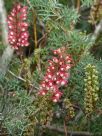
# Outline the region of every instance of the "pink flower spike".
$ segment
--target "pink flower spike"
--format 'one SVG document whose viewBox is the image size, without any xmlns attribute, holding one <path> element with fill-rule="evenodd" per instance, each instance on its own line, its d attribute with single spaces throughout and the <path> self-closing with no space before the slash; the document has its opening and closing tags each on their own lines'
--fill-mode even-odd
<svg viewBox="0 0 102 136">
<path fill-rule="evenodd" d="M 13 17 L 12 16 L 8 16 L 8 18 L 10 21 L 14 21 Z"/>
<path fill-rule="evenodd" d="M 23 13 L 23 14 L 27 12 L 28 7 L 26 6 L 25 6 L 21 9 L 21 13 Z"/>
<path fill-rule="evenodd" d="M 23 45 L 25 46 L 29 46 L 29 42 L 27 42 Z"/>
<path fill-rule="evenodd" d="M 46 95 L 47 91 L 48 90 L 41 90 L 41 92 L 40 90 L 38 94 L 43 96 Z"/>
<path fill-rule="evenodd" d="M 58 50 L 57 48 L 57 53 L 60 54 L 61 52 L 61 48 L 59 48 Z"/>
<path fill-rule="evenodd" d="M 47 84 L 43 83 L 40 85 L 45 88 L 47 86 L 45 85 Z"/>
<path fill-rule="evenodd" d="M 60 69 L 61 71 L 65 71 L 66 69 L 66 67 L 65 66 L 61 66 Z"/>
<path fill-rule="evenodd" d="M 61 85 L 62 86 L 66 85 L 68 81 L 66 80 L 62 80 Z"/>
<path fill-rule="evenodd" d="M 48 67 L 47 72 L 51 72 L 50 67 L 49 69 Z"/>
<path fill-rule="evenodd" d="M 59 98 L 55 96 L 53 96 L 52 99 L 53 102 L 56 103 L 59 101 Z"/>
<path fill-rule="evenodd" d="M 72 62 L 72 59 L 70 55 L 67 55 L 65 59 L 68 63 Z"/>
<path fill-rule="evenodd" d="M 59 64 L 62 65 L 65 63 L 63 61 L 59 61 Z"/>
<path fill-rule="evenodd" d="M 53 87 L 53 82 L 51 80 L 49 83 L 50 88 L 52 85 Z"/>
<path fill-rule="evenodd" d="M 18 3 L 16 7 L 18 12 L 21 10 L 21 5 L 19 4 Z"/>
<path fill-rule="evenodd" d="M 61 97 L 63 93 L 59 91 L 56 91 L 54 94 L 55 97 L 60 98 Z"/>
<path fill-rule="evenodd" d="M 55 97 L 56 98 L 52 98 L 52 101 L 56 103 L 58 102 L 57 98 Z"/>
<path fill-rule="evenodd" d="M 52 90 L 53 90 L 53 94 L 54 93 L 59 90 L 59 87 L 58 86 L 54 84 Z"/>
<path fill-rule="evenodd" d="M 70 78 L 70 74 L 69 73 L 65 73 L 63 77 L 63 79 L 67 80 L 68 79 Z"/>
<path fill-rule="evenodd" d="M 48 82 L 50 80 L 47 78 L 45 78 L 45 81 Z"/>
<path fill-rule="evenodd" d="M 57 80 L 56 83 L 58 85 L 60 85 L 61 81 L 59 80 Z"/>
<path fill-rule="evenodd" d="M 21 27 L 25 27 L 25 28 L 29 26 L 28 23 L 24 22 L 22 22 L 21 25 Z"/>
<path fill-rule="evenodd" d="M 43 82 L 44 84 L 45 85 L 41 84 L 41 86 L 42 88 L 40 89 L 44 89 L 51 92 L 52 94 L 51 100 L 56 103 L 59 101 L 62 95 L 62 92 L 60 92 L 60 88 L 63 86 L 66 86 L 68 84 L 68 80 L 70 76 L 70 72 L 69 70 L 71 67 L 72 60 L 70 56 L 70 55 L 67 54 L 65 47 L 61 47 L 63 48 L 60 48 L 56 50 L 53 51 L 53 54 L 57 56 L 55 56 L 52 58 L 53 59 L 48 61 L 49 63 L 49 67 L 48 65 L 47 71 L 43 80 L 46 82 Z M 45 96 L 45 93 L 44 94 Z"/>
<path fill-rule="evenodd" d="M 53 62 L 58 63 L 58 61 L 57 57 L 53 57 Z"/>
<path fill-rule="evenodd" d="M 28 38 L 29 38 L 28 26 L 29 26 L 27 22 L 25 21 L 24 22 L 24 18 L 25 18 L 26 21 L 27 18 L 27 8 L 26 6 L 22 6 L 22 5 L 18 3 L 18 4 L 15 5 L 10 14 L 9 16 L 8 14 L 8 20 L 7 18 L 8 26 L 8 39 L 11 46 L 15 49 L 19 49 L 21 47 L 25 46 L 29 46 Z M 23 15 L 24 17 L 23 19 Z M 22 19 L 21 17 L 22 16 Z"/>
<path fill-rule="evenodd" d="M 51 79 L 52 78 L 52 74 L 50 72 L 49 74 L 48 72 L 47 77 Z"/>
<path fill-rule="evenodd" d="M 48 62 L 50 66 L 53 66 L 53 61 L 49 60 Z"/>
<path fill-rule="evenodd" d="M 71 64 L 67 64 L 66 66 L 66 70 L 69 70 L 71 68 Z"/>
<path fill-rule="evenodd" d="M 11 16 L 12 14 L 13 18 L 16 14 L 13 12 L 11 12 Z"/>
<path fill-rule="evenodd" d="M 55 56 L 58 52 L 56 51 L 58 50 L 55 50 L 53 52 Z"/>
<path fill-rule="evenodd" d="M 60 71 L 59 75 L 62 77 L 65 75 L 65 72 L 62 72 Z"/>
</svg>

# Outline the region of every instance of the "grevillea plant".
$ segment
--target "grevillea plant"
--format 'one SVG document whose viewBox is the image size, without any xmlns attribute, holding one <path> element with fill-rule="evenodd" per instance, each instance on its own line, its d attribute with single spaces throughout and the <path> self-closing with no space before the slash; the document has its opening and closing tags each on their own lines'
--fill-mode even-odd
<svg viewBox="0 0 102 136">
<path fill-rule="evenodd" d="M 24 46 L 28 46 L 29 44 L 28 39 L 29 35 L 28 28 L 28 23 L 26 22 L 27 16 L 27 6 L 23 6 L 19 4 L 16 4 L 9 15 L 8 16 L 7 20 L 8 24 L 8 32 L 9 30 L 8 35 L 8 39 L 10 44 L 14 49 L 18 49 L 20 47 Z"/>
<path fill-rule="evenodd" d="M 66 86 L 68 84 L 68 80 L 70 76 L 70 69 L 72 65 L 72 59 L 70 55 L 68 54 L 67 53 L 65 47 L 63 47 L 53 51 L 54 56 L 51 61 L 50 59 L 49 62 L 48 60 L 49 66 L 47 68 L 46 73 L 44 77 L 42 83 L 41 81 L 39 95 L 46 95 L 48 91 L 50 91 L 52 95 L 50 96 L 53 98 L 51 98 L 53 102 L 58 102 L 61 97 L 63 93 L 62 94 L 61 88 L 62 86 Z"/>
<path fill-rule="evenodd" d="M 86 78 L 84 79 L 85 83 L 85 90 L 84 88 L 85 92 L 85 96 L 84 100 L 85 110 L 86 116 L 92 115 L 90 114 L 94 111 L 96 103 L 98 99 L 99 84 L 98 79 L 98 72 L 95 66 L 90 64 L 88 64 L 85 69 L 85 72 Z"/>
</svg>

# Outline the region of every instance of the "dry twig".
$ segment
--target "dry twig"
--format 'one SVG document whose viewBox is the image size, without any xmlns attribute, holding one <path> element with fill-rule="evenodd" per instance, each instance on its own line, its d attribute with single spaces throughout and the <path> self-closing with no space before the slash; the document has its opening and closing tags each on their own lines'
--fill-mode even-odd
<svg viewBox="0 0 102 136">
<path fill-rule="evenodd" d="M 8 70 L 9 73 L 13 76 L 19 80 L 20 80 L 26 83 L 27 81 L 23 78 L 14 74 L 12 71 Z M 38 90 L 40 89 L 33 84 L 31 82 L 29 85 L 37 90 Z M 30 81 L 29 80 L 29 82 L 30 82 Z"/>
</svg>

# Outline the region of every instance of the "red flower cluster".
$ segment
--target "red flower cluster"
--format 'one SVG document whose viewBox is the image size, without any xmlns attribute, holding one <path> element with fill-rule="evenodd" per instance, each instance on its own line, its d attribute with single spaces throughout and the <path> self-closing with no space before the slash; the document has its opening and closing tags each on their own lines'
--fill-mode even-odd
<svg viewBox="0 0 102 136">
<path fill-rule="evenodd" d="M 8 39 L 10 44 L 13 48 L 17 49 L 22 46 L 28 46 L 29 44 L 28 39 L 29 35 L 28 30 L 28 23 L 24 21 L 27 19 L 27 8 L 26 6 L 22 6 L 19 4 L 17 4 L 12 10 L 9 16 L 8 17 L 7 21 L 8 23 L 8 28 L 9 32 L 8 35 Z"/>
<path fill-rule="evenodd" d="M 49 91 L 51 91 L 52 95 L 52 98 L 51 98 L 53 102 L 58 102 L 62 95 L 62 92 L 60 91 L 60 87 L 67 85 L 69 77 L 70 77 L 70 75 L 69 71 L 71 67 L 72 59 L 66 52 L 66 50 L 64 47 L 60 48 L 56 50 L 53 51 L 53 53 L 55 57 L 51 58 L 53 59 L 48 61 L 49 65 L 47 69 L 47 71 L 42 82 L 41 81 L 39 95 L 44 95 Z"/>
</svg>

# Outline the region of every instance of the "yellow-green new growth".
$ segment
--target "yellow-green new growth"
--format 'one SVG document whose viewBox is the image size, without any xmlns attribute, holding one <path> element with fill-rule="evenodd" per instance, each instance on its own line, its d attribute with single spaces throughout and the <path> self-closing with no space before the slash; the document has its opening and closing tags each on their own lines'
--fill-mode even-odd
<svg viewBox="0 0 102 136">
<path fill-rule="evenodd" d="M 86 116 L 88 116 L 94 111 L 95 105 L 98 99 L 99 84 L 98 81 L 98 73 L 95 66 L 90 64 L 88 64 L 85 69 L 85 74 L 86 76 L 84 80 L 85 84 L 85 89 L 84 87 L 85 94 L 84 103 Z"/>
<path fill-rule="evenodd" d="M 69 99 L 64 99 L 65 110 L 66 109 L 69 111 L 67 112 L 69 117 L 72 118 L 75 116 L 74 109 L 72 104 Z"/>
</svg>

